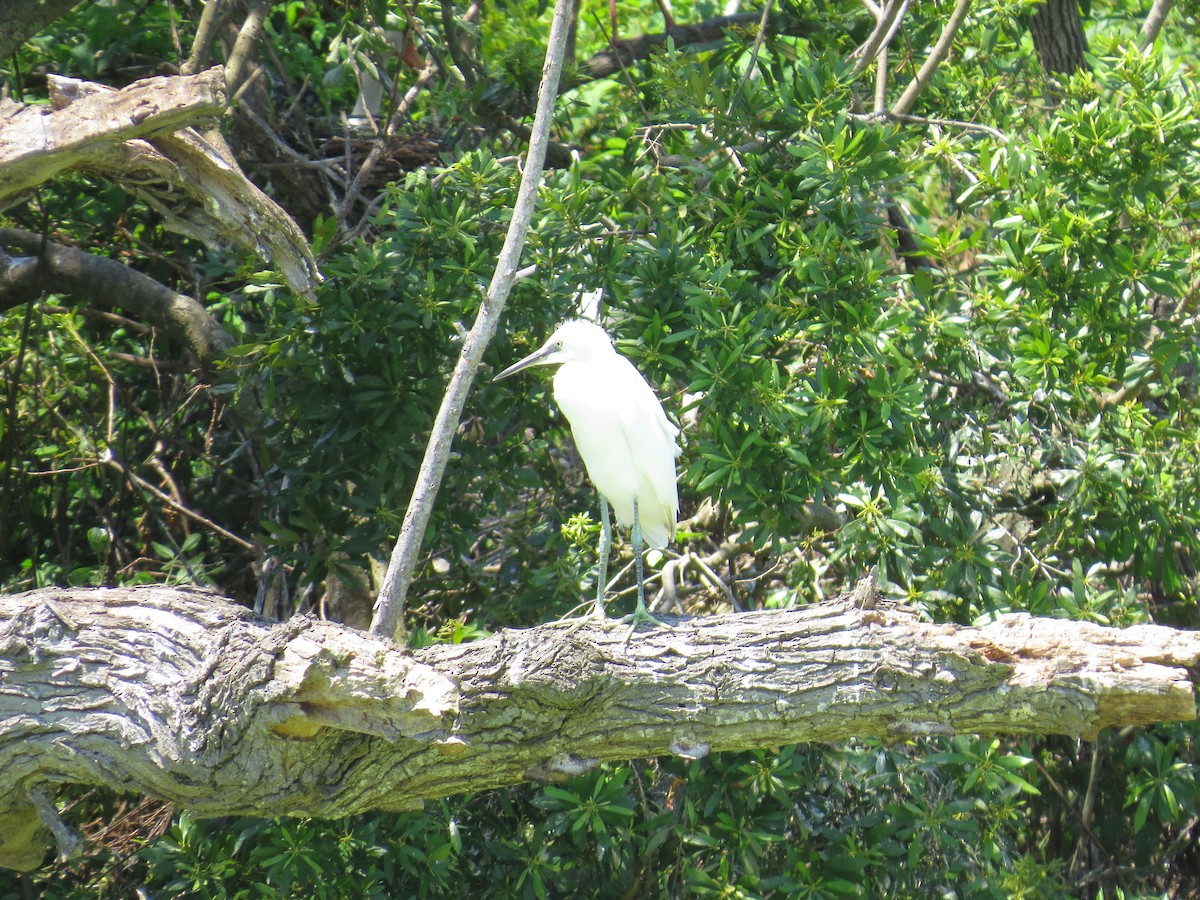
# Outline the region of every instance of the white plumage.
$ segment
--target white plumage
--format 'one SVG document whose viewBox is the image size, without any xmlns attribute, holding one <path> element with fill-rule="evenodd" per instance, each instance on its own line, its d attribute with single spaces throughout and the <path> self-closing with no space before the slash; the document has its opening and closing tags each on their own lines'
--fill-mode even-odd
<svg viewBox="0 0 1200 900">
<path fill-rule="evenodd" d="M 554 377 L 554 397 L 570 424 L 577 447 L 593 484 L 614 509 L 619 524 L 633 529 L 634 549 L 640 564 L 640 536 L 654 547 L 665 547 L 674 536 L 678 507 L 675 460 L 680 452 L 676 440 L 679 430 L 669 421 L 653 390 L 629 360 L 617 353 L 608 334 L 601 327 L 586 320 L 573 320 L 562 323 L 540 349 L 498 374 L 496 381 L 533 365 L 559 365 Z M 608 549 L 602 543 L 601 572 L 602 580 Z"/>
</svg>

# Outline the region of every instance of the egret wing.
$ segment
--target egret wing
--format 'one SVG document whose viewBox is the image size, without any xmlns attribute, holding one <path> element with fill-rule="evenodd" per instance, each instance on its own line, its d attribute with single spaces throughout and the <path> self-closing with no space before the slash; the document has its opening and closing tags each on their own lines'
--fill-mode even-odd
<svg viewBox="0 0 1200 900">
<path fill-rule="evenodd" d="M 642 528 L 648 542 L 654 546 L 665 546 L 674 536 L 678 504 L 675 461 L 680 452 L 676 440 L 678 429 L 669 421 L 656 394 L 635 367 L 622 357 L 618 357 L 621 371 L 614 379 L 622 385 L 619 392 L 625 399 L 618 411 L 621 421 L 621 430 L 630 445 L 630 454 L 635 460 L 636 491 Z"/>
</svg>

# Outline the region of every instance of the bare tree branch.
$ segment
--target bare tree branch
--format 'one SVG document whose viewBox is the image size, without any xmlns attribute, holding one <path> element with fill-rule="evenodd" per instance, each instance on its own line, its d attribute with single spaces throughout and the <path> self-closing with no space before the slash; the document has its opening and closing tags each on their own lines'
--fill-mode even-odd
<svg viewBox="0 0 1200 900">
<path fill-rule="evenodd" d="M 1174 0 L 1155 0 L 1141 29 L 1139 39 L 1139 49 L 1144 50 L 1152 46 L 1158 36 L 1173 5 Z"/>
<path fill-rule="evenodd" d="M 162 215 L 167 227 L 213 246 L 233 245 L 245 249 L 279 270 L 284 280 L 294 292 L 312 301 L 322 278 L 305 236 L 289 214 L 245 177 L 216 128 L 204 136 L 193 128 L 179 128 L 171 133 L 121 142 L 101 140 L 82 148 L 73 166 L 109 179 L 136 196 Z M 51 100 L 54 109 L 73 112 L 90 97 L 111 97 L 115 93 L 104 85 L 58 76 L 49 76 Z M 219 66 L 191 79 L 179 79 L 186 84 L 222 84 L 225 78 Z"/>
<path fill-rule="evenodd" d="M 911 0 L 892 0 L 878 13 L 876 26 L 866 42 L 855 50 L 850 56 L 857 59 L 852 75 L 856 77 L 861 74 L 880 53 L 886 50 L 898 29 Z"/>
<path fill-rule="evenodd" d="M 959 0 L 934 47 L 916 75 L 892 108 L 892 112 L 903 114 L 910 112 L 917 98 L 927 85 L 937 68 L 948 53 L 954 37 L 966 16 L 971 4 L 971 0 Z"/>
<path fill-rule="evenodd" d="M 0 104 L 0 117 L 5 122 L 0 132 L 0 202 L 17 195 L 77 165 L 99 149 L 138 137 L 149 137 L 183 128 L 200 118 L 221 116 L 226 105 L 224 76 L 219 68 L 193 76 L 156 77 L 138 81 L 119 91 L 107 90 L 81 94 L 70 110 L 25 107 L 11 102 Z"/>
<path fill-rule="evenodd" d="M 1092 739 L 1105 727 L 1195 718 L 1195 698 L 1187 669 L 1200 662 L 1200 635 L 1147 624 L 1124 630 L 1011 614 L 980 628 L 922 623 L 914 611 L 881 603 L 869 579 L 841 600 L 798 609 L 706 617 L 637 632 L 593 623 L 573 631 L 558 624 L 500 634 L 483 641 L 406 652 L 382 638 L 311 618 L 272 623 L 209 592 L 190 588 L 46 589 L 0 599 L 0 835 L 0 865 L 31 869 L 53 843 L 29 794 L 66 783 L 107 785 L 169 800 L 203 817 L 233 814 L 342 816 L 371 809 L 417 809 L 426 800 L 534 779 L 561 780 L 607 761 L 673 754 L 694 759 L 715 751 L 863 737 L 894 739 L 965 733 L 1068 734 Z"/>
<path fill-rule="evenodd" d="M 188 60 L 179 68 L 182 75 L 192 75 L 201 71 L 206 64 L 220 24 L 232 4 L 229 0 L 207 0 L 200 18 L 191 53 Z"/>
<path fill-rule="evenodd" d="M 230 94 L 236 94 L 246 77 L 246 68 L 250 64 L 253 48 L 261 33 L 264 20 L 270 8 L 270 0 L 256 0 L 247 16 L 238 34 L 225 66 L 226 82 Z"/>
<path fill-rule="evenodd" d="M 762 13 L 744 13 L 735 15 L 721 16 L 692 25 L 677 25 L 659 34 L 648 34 L 615 42 L 607 49 L 580 64 L 576 77 L 576 83 L 607 77 L 619 73 L 633 62 L 648 57 L 657 49 L 665 46 L 669 38 L 678 47 L 723 42 L 727 30 L 751 25 L 760 20 Z"/>
<path fill-rule="evenodd" d="M 196 299 L 174 291 L 151 278 L 108 258 L 98 257 L 55 242 L 46 242 L 44 257 L 40 257 L 43 241 L 41 235 L 10 228 L 0 228 L 0 246 L 17 248 L 29 256 L 10 258 L 0 271 L 0 309 L 7 309 L 35 299 L 44 291 L 71 295 L 108 308 L 126 310 L 161 329 L 171 338 L 194 353 L 203 366 L 208 368 L 235 344 L 234 340 Z"/>
<path fill-rule="evenodd" d="M 406 93 L 400 104 L 392 113 L 382 136 L 376 141 L 337 205 L 336 213 L 339 223 L 344 223 L 358 198 L 368 177 L 384 157 L 390 147 L 398 125 L 404 118 L 419 94 L 438 72 L 437 64 L 431 60 L 419 74 L 415 82 Z"/>
<path fill-rule="evenodd" d="M 571 17 L 572 0 L 556 0 L 530 142 L 510 225 L 492 278 L 472 330 L 464 337 L 457 364 L 438 412 L 417 479 L 375 607 L 371 632 L 391 637 L 402 631 L 405 596 L 449 456 L 452 440 L 483 352 L 494 334 L 518 270 L 543 171 Z"/>
</svg>

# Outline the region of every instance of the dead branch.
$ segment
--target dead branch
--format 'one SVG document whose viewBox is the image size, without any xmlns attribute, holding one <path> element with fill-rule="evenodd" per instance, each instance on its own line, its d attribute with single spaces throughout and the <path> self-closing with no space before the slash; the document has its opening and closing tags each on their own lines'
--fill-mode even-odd
<svg viewBox="0 0 1200 900">
<path fill-rule="evenodd" d="M 695 24 L 679 25 L 666 29 L 663 33 L 647 34 L 626 40 L 615 41 L 610 48 L 581 63 L 569 86 L 617 74 L 634 62 L 648 57 L 656 50 L 666 45 L 669 38 L 678 47 L 715 44 L 724 42 L 726 30 L 751 27 L 761 19 L 761 12 L 721 16 Z"/>
<path fill-rule="evenodd" d="M 156 77 L 138 81 L 119 91 L 108 89 L 81 95 L 70 111 L 23 105 L 9 101 L 0 103 L 0 201 L 15 197 L 69 169 L 77 166 L 102 146 L 177 130 L 201 118 L 219 116 L 226 107 L 224 73 L 218 68 L 193 76 Z"/>
<path fill-rule="evenodd" d="M 287 212 L 252 183 L 239 168 L 220 134 L 212 129 L 205 136 L 193 128 L 176 126 L 171 132 L 144 139 L 119 142 L 103 141 L 92 144 L 73 166 L 113 181 L 158 211 L 168 228 L 214 246 L 237 245 L 277 268 L 291 290 L 312 301 L 322 277 L 305 236 Z M 114 92 L 102 85 L 56 76 L 50 76 L 51 104 L 66 117 L 94 98 L 111 97 Z M 219 66 L 194 78 L 215 78 L 224 83 L 223 70 Z"/>
<path fill-rule="evenodd" d="M 1149 625 L 1122 629 L 1011 614 L 980 628 L 922 623 L 913 611 L 884 604 L 872 590 L 802 609 L 716 616 L 640 630 L 590 623 L 573 630 L 557 623 L 521 631 L 504 631 L 482 642 L 407 651 L 382 638 L 311 618 L 273 623 L 206 591 L 189 588 L 145 587 L 129 589 L 48 589 L 0 598 L 0 836 L 0 864 L 24 870 L 39 865 L 55 841 L 35 798 L 65 783 L 105 785 L 167 800 L 203 816 L 245 814 L 342 816 L 368 809 L 417 809 L 424 800 L 536 779 L 561 779 L 607 761 L 672 754 L 695 758 L 712 751 L 770 747 L 796 742 L 969 733 L 1064 734 L 1093 738 L 1104 727 L 1194 718 L 1196 705 L 1187 669 L 1200 662 L 1200 635 Z"/>
<path fill-rule="evenodd" d="M 42 236 L 16 229 L 0 228 L 0 247 L 13 247 L 28 255 L 6 259 L 0 255 L 0 309 L 7 309 L 35 299 L 44 291 L 73 295 L 110 309 L 131 312 L 162 330 L 171 338 L 194 353 L 203 366 L 208 367 L 235 344 L 234 340 L 197 300 L 174 291 L 151 278 L 109 258 L 95 256 L 55 242 L 46 242 L 44 257 Z"/>
</svg>

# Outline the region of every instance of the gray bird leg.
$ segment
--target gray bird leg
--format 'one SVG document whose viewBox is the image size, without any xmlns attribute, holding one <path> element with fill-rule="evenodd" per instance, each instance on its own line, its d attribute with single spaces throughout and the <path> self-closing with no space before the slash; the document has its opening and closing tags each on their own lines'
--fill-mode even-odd
<svg viewBox="0 0 1200 900">
<path fill-rule="evenodd" d="M 600 504 L 602 529 L 599 550 L 599 557 L 597 579 L 597 594 L 595 604 L 594 615 L 599 618 L 606 618 L 605 605 L 605 595 L 607 580 L 607 568 L 612 539 L 608 502 L 604 496 L 600 494 Z"/>
<path fill-rule="evenodd" d="M 636 495 L 633 502 L 634 518 L 631 534 L 631 538 L 635 561 L 638 591 L 637 600 L 637 605 L 634 615 L 637 620 L 648 617 L 644 595 L 644 580 L 642 551 L 643 541 L 637 500 Z"/>
<path fill-rule="evenodd" d="M 642 622 L 648 622 L 655 625 L 663 625 L 648 612 L 645 602 L 644 589 L 644 577 L 642 553 L 643 549 L 643 536 L 641 528 L 637 502 L 635 497 L 634 504 L 634 519 L 631 531 L 631 539 L 635 559 L 638 589 L 638 600 L 634 613 L 624 618 L 621 622 L 631 625 L 629 633 L 626 638 L 626 644 L 630 640 L 638 624 Z"/>
</svg>

